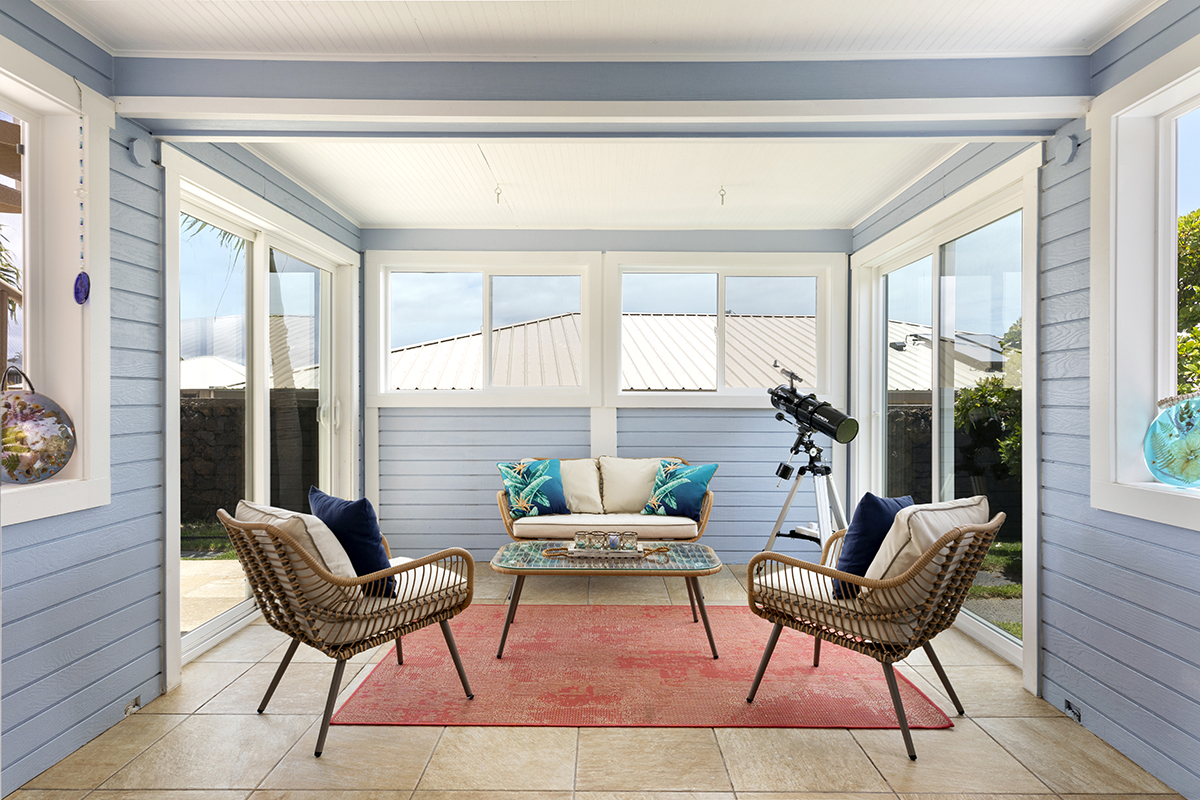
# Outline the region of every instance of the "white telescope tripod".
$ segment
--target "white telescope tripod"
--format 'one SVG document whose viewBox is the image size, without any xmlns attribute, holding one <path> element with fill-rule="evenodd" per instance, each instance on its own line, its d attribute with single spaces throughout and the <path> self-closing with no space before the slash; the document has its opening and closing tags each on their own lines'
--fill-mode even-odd
<svg viewBox="0 0 1200 800">
<path fill-rule="evenodd" d="M 832 478 L 832 468 L 821 460 L 823 450 L 813 442 L 811 429 L 797 424 L 798 435 L 790 451 L 791 455 L 786 463 L 780 463 L 776 471 L 781 480 L 788 480 L 795 472 L 795 479 L 766 545 L 763 551 L 771 551 L 778 537 L 801 539 L 815 542 L 823 547 L 835 531 L 845 528 L 846 524 L 839 494 Z M 812 475 L 815 492 L 817 523 L 785 532 L 782 529 L 794 498 L 805 474 Z M 804 451 L 808 456 L 808 463 L 797 468 L 791 466 L 791 459 Z M 776 420 L 788 421 L 783 413 L 777 413 Z"/>
</svg>

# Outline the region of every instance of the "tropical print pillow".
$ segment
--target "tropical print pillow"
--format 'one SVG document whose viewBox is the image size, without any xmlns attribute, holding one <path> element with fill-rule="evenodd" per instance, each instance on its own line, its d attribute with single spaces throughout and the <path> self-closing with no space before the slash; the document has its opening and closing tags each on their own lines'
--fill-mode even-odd
<svg viewBox="0 0 1200 800">
<path fill-rule="evenodd" d="M 559 459 L 534 460 L 524 459 L 516 462 L 497 464 L 507 492 L 511 517 L 515 519 L 530 516 L 539 516 L 570 513 L 565 498 L 561 477 Z"/>
<path fill-rule="evenodd" d="M 691 466 L 675 461 L 661 460 L 651 495 L 641 513 L 688 517 L 699 522 L 703 499 L 710 481 L 718 466 L 713 464 Z"/>
</svg>

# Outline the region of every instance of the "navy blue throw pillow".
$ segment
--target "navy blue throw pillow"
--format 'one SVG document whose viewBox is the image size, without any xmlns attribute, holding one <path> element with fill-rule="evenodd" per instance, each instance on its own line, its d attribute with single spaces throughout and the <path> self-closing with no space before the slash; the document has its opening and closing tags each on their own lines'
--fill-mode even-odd
<svg viewBox="0 0 1200 800">
<path fill-rule="evenodd" d="M 868 492 L 863 495 L 856 508 L 844 539 L 842 549 L 836 566 L 838 570 L 860 576 L 864 576 L 892 525 L 898 510 L 913 504 L 911 496 L 892 498 L 882 498 Z M 835 580 L 833 596 L 838 599 L 851 599 L 857 596 L 859 586 Z"/>
<path fill-rule="evenodd" d="M 312 513 L 328 526 L 340 542 L 358 575 L 362 576 L 390 568 L 390 563 L 383 545 L 381 532 L 376 514 L 368 498 L 350 501 L 331 496 L 312 486 L 309 492 L 309 501 Z M 381 586 L 378 581 L 364 586 L 364 594 L 376 596 L 395 596 L 395 580 L 389 576 Z"/>
</svg>

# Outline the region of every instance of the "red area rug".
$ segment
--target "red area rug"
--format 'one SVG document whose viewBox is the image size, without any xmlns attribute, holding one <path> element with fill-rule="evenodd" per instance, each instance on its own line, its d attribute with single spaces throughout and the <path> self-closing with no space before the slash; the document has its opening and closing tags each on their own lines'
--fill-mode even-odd
<svg viewBox="0 0 1200 800">
<path fill-rule="evenodd" d="M 333 717 L 333 724 L 382 725 L 712 727 L 898 728 L 882 669 L 875 660 L 825 642 L 819 668 L 812 668 L 812 637 L 785 629 L 753 704 L 745 701 L 772 626 L 743 607 L 707 607 L 720 659 L 712 659 L 702 623 L 693 623 L 687 606 L 556 606 L 531 604 L 520 606 L 501 661 L 495 655 L 507 608 L 497 605 L 474 605 L 450 622 L 475 697 L 467 700 L 437 624 L 404 637 L 404 665 L 398 666 L 391 651 Z M 953 724 L 930 700 L 902 676 L 897 677 L 911 728 L 946 728 Z"/>
</svg>

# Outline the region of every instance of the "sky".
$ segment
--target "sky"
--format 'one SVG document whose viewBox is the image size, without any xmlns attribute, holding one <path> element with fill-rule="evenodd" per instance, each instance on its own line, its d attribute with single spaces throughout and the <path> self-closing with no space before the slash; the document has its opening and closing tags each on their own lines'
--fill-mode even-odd
<svg viewBox="0 0 1200 800">
<path fill-rule="evenodd" d="M 1180 118 L 1177 124 L 1177 212 L 1181 217 L 1200 208 L 1200 109 L 1196 109 Z"/>
</svg>

